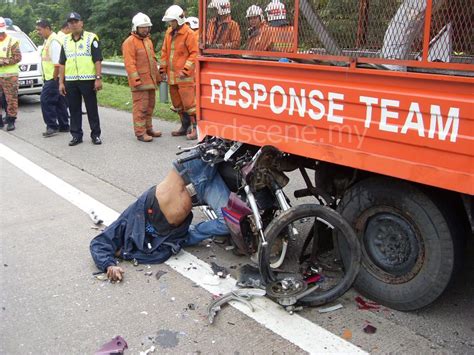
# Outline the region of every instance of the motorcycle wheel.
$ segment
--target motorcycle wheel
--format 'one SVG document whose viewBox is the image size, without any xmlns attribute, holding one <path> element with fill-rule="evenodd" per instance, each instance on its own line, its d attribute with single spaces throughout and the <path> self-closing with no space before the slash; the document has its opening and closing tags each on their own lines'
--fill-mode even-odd
<svg viewBox="0 0 474 355">
<path fill-rule="evenodd" d="M 269 224 L 265 231 L 267 246 L 259 246 L 259 267 L 263 280 L 267 284 L 290 277 L 303 280 L 308 288 L 318 286 L 315 290 L 297 301 L 299 305 L 308 306 L 318 306 L 333 301 L 345 293 L 352 285 L 359 271 L 361 258 L 361 248 L 354 230 L 339 213 L 327 207 L 316 204 L 304 204 L 293 207 L 282 213 Z M 274 268 L 275 260 L 282 254 L 280 248 L 286 245 L 286 254 L 285 259 L 278 268 Z"/>
</svg>

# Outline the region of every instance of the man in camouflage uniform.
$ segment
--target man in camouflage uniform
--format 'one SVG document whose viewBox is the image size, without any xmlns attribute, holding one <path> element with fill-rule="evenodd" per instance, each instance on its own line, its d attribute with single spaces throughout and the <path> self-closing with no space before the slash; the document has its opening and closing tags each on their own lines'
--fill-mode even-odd
<svg viewBox="0 0 474 355">
<path fill-rule="evenodd" d="M 0 96 L 4 95 L 8 105 L 6 122 L 7 124 L 7 131 L 11 131 L 15 129 L 15 124 L 18 108 L 18 77 L 19 69 L 17 64 L 21 61 L 21 54 L 18 40 L 10 36 L 6 32 L 6 24 L 4 18 L 0 16 Z M 0 118 L 0 128 L 4 125 L 3 121 Z M 2 104 L 0 99 L 0 113 L 2 109 Z"/>
</svg>

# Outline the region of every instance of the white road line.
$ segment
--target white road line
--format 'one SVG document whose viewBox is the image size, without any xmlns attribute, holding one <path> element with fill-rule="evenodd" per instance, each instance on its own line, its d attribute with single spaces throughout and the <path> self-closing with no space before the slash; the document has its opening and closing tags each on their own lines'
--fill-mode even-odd
<svg viewBox="0 0 474 355">
<path fill-rule="evenodd" d="M 251 312 L 245 305 L 233 301 L 231 305 L 275 333 L 309 353 L 365 353 L 361 349 L 302 317 L 296 314 L 290 315 L 277 304 L 266 298 L 257 298 L 251 301 L 255 308 L 255 312 Z M 47 171 L 6 146 L 0 143 L 0 156 L 86 213 L 93 211 L 108 225 L 114 221 L 120 214 Z M 205 284 L 206 277 L 213 274 L 210 265 L 187 252 L 181 251 L 179 255 L 169 260 L 165 263 L 184 276 L 208 291 L 214 294 L 226 293 L 235 288 L 236 279 L 231 278 L 225 279 L 217 286 Z M 188 270 L 190 263 L 197 268 Z M 219 317 L 218 315 L 216 321 L 218 327 Z"/>
</svg>

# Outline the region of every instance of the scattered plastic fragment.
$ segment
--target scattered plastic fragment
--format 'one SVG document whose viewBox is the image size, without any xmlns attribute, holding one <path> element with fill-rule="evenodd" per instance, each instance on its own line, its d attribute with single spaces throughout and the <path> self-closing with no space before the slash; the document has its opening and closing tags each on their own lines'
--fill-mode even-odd
<svg viewBox="0 0 474 355">
<path fill-rule="evenodd" d="M 103 221 L 94 210 L 91 210 L 89 213 L 89 217 L 90 217 L 94 224 L 99 225 L 103 223 Z"/>
<path fill-rule="evenodd" d="M 148 315 L 148 312 L 144 311 L 143 311 L 141 312 L 140 313 L 140 314 L 147 315 Z"/>
<path fill-rule="evenodd" d="M 175 297 L 171 297 L 171 301 L 173 302 L 177 299 Z"/>
<path fill-rule="evenodd" d="M 153 272 L 151 271 L 147 272 L 145 272 L 144 275 L 147 276 L 152 276 L 153 274 Z"/>
<path fill-rule="evenodd" d="M 216 286 L 220 284 L 220 278 L 216 275 L 206 275 L 203 280 L 203 284 L 212 286 Z"/>
<path fill-rule="evenodd" d="M 239 301 L 243 303 L 251 309 L 252 313 L 255 309 L 249 301 L 255 296 L 259 296 L 260 297 L 265 296 L 266 292 L 265 290 L 250 288 L 246 289 L 237 289 L 231 292 L 226 294 L 210 303 L 208 307 L 208 320 L 210 324 L 213 324 L 215 316 L 217 315 L 217 312 L 221 310 L 221 306 L 231 301 Z"/>
<path fill-rule="evenodd" d="M 133 266 L 135 266 L 135 267 L 139 265 L 139 262 L 135 259 L 132 260 Z"/>
<path fill-rule="evenodd" d="M 318 312 L 321 313 L 327 313 L 335 311 L 344 307 L 343 306 L 342 304 L 338 304 L 330 307 L 318 309 Z"/>
<path fill-rule="evenodd" d="M 263 283 L 260 272 L 258 268 L 250 264 L 246 264 L 238 269 L 238 275 L 237 286 L 242 287 L 247 287 L 262 288 Z"/>
<path fill-rule="evenodd" d="M 107 281 L 108 279 L 107 274 L 103 273 L 97 275 L 95 275 L 95 278 L 101 281 Z"/>
<path fill-rule="evenodd" d="M 368 324 L 364 326 L 363 331 L 368 334 L 372 334 L 376 333 L 377 330 L 378 329 L 370 324 Z"/>
<path fill-rule="evenodd" d="M 365 300 L 362 297 L 358 296 L 356 297 L 355 298 L 356 303 L 357 301 L 359 311 L 360 310 L 369 310 L 373 309 L 376 310 L 380 308 L 380 305 L 374 302 Z"/>
<path fill-rule="evenodd" d="M 346 340 L 351 340 L 352 338 L 352 331 L 348 329 L 344 329 L 342 334 L 341 337 Z"/>
<path fill-rule="evenodd" d="M 128 348 L 128 346 L 126 342 L 121 336 L 117 336 L 107 343 L 104 344 L 99 350 L 95 352 L 95 355 L 104 355 L 119 354 L 123 354 L 124 350 Z"/>
<path fill-rule="evenodd" d="M 162 270 L 158 270 L 155 275 L 156 279 L 159 280 L 162 276 L 166 274 L 167 272 Z"/>
<path fill-rule="evenodd" d="M 141 350 L 140 355 L 146 355 L 155 351 L 156 347 L 155 346 L 151 346 L 150 348 L 142 352 Z"/>
</svg>

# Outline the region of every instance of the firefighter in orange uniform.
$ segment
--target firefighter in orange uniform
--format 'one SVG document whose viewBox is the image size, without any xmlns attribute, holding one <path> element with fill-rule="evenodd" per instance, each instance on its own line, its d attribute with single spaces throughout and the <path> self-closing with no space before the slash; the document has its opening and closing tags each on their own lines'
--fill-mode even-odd
<svg viewBox="0 0 474 355">
<path fill-rule="evenodd" d="M 268 35 L 268 27 L 264 19 L 263 11 L 258 5 L 252 5 L 247 9 L 246 16 L 249 22 L 248 35 L 247 42 L 244 49 L 251 51 L 268 51 L 272 50 L 271 45 L 270 37 Z"/>
<path fill-rule="evenodd" d="M 151 142 L 154 137 L 160 137 L 162 132 L 153 130 L 152 117 L 155 105 L 156 89 L 160 78 L 153 44 L 150 38 L 150 32 L 152 24 L 150 18 L 146 15 L 142 13 L 137 13 L 132 20 L 132 32 L 128 38 L 122 43 L 122 50 L 130 88 L 132 92 L 133 106 L 133 122 L 135 135 L 139 141 L 146 142 Z"/>
<path fill-rule="evenodd" d="M 172 5 L 166 11 L 162 20 L 169 23 L 170 26 L 166 32 L 162 47 L 162 52 L 160 64 L 160 72 L 163 80 L 168 80 L 171 99 L 174 109 L 180 115 L 181 121 L 181 127 L 176 131 L 172 132 L 172 136 L 179 136 L 186 135 L 188 140 L 197 139 L 196 124 L 195 80 L 195 63 L 198 52 L 198 45 L 194 31 L 186 24 L 186 20 L 183 9 L 177 5 Z M 191 125 L 186 121 L 187 115 L 190 119 Z"/>
<path fill-rule="evenodd" d="M 211 0 L 208 6 L 210 19 L 206 35 L 206 46 L 213 48 L 239 49 L 241 42 L 241 34 L 239 26 L 231 17 L 231 8 L 229 0 Z M 212 16 L 212 11 L 216 12 L 216 16 Z"/>
<path fill-rule="evenodd" d="M 196 17 L 188 17 L 186 20 L 186 22 L 190 28 L 194 31 L 196 38 L 196 39 L 199 43 L 199 19 Z"/>
<path fill-rule="evenodd" d="M 272 50 L 282 52 L 289 52 L 292 50 L 293 46 L 294 29 L 293 26 L 289 25 L 286 16 L 286 10 L 285 5 L 278 0 L 272 0 L 272 2 L 268 4 L 265 10 L 267 16 L 269 35 L 271 39 L 272 45 Z"/>
</svg>

